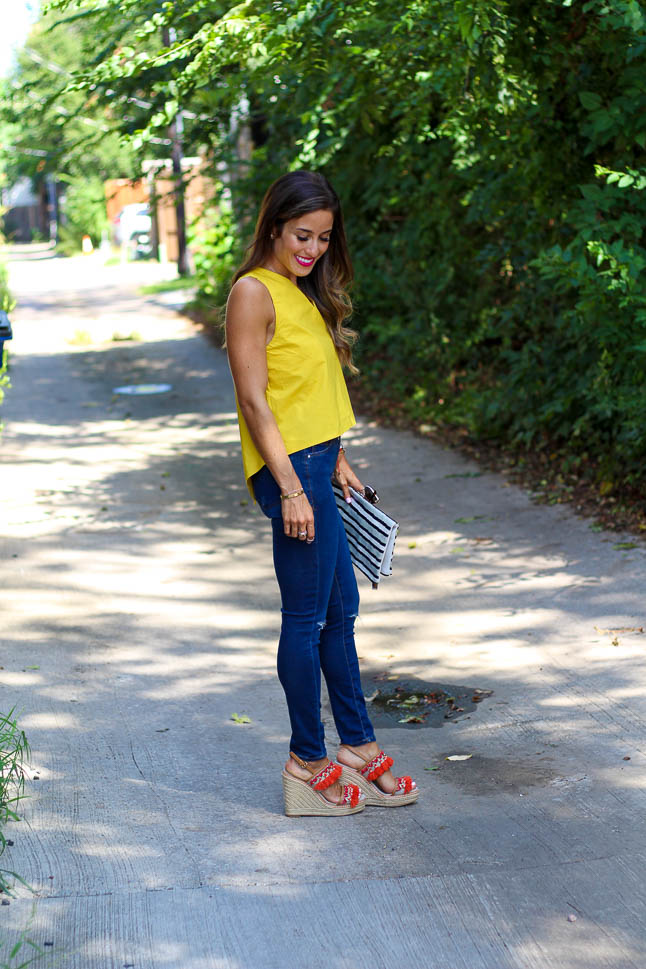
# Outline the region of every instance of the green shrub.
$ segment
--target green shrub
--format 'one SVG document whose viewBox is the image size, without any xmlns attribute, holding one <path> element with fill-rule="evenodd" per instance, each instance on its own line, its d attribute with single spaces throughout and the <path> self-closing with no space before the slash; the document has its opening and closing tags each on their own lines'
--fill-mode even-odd
<svg viewBox="0 0 646 969">
<path fill-rule="evenodd" d="M 240 256 L 264 187 L 280 173 L 300 167 L 324 170 L 342 196 L 356 272 L 355 298 L 362 380 L 375 394 L 417 420 L 460 427 L 511 448 L 541 450 L 588 469 L 605 490 L 643 480 L 646 436 L 642 421 L 646 326 L 646 168 L 646 13 L 639 0 L 558 0 L 542 4 L 454 0 L 358 0 L 350 5 L 327 0 L 231 5 L 205 0 L 176 22 L 177 44 L 170 52 L 154 40 L 147 6 L 131 5 L 140 30 L 127 49 L 115 44 L 80 82 L 107 106 L 149 88 L 163 107 L 138 126 L 124 119 L 121 131 L 141 146 L 149 136 L 164 137 L 180 103 L 185 111 L 184 149 L 207 150 L 214 176 L 224 182 L 196 261 L 203 298 L 214 307 L 223 303 L 230 273 Z M 80 0 L 99 31 L 123 22 L 120 0 L 94 4 Z M 129 71 L 123 71 L 123 49 L 129 50 Z"/>
<path fill-rule="evenodd" d="M 223 195 L 222 186 L 218 186 L 220 202 L 212 208 L 206 221 L 201 220 L 198 226 L 192 228 L 191 241 L 194 257 L 195 273 L 193 281 L 197 284 L 200 304 L 206 308 L 210 308 L 212 318 L 217 321 L 221 319 L 221 311 L 226 301 L 233 274 L 242 257 L 242 247 L 230 207 Z"/>
<path fill-rule="evenodd" d="M 62 207 L 62 217 L 59 233 L 60 239 L 59 248 L 64 254 L 72 255 L 81 250 L 83 235 L 89 235 L 94 246 L 98 246 L 101 240 L 102 232 L 108 229 L 108 223 L 104 184 L 100 178 L 86 178 L 78 176 L 73 178 L 66 178 L 68 185 Z"/>
<path fill-rule="evenodd" d="M 279 37 L 290 37 L 288 63 L 277 68 L 284 95 L 264 111 L 265 142 L 252 161 L 246 190 L 258 202 L 257 182 L 297 164 L 324 168 L 343 198 L 356 271 L 356 320 L 362 336 L 358 352 L 364 382 L 386 400 L 396 399 L 411 418 L 466 427 L 472 434 L 523 449 L 547 449 L 578 458 L 603 484 L 634 484 L 645 476 L 646 426 L 643 421 L 646 350 L 646 170 L 642 161 L 646 140 L 646 19 L 641 5 L 621 0 L 594 0 L 580 5 L 497 6 L 477 2 L 396 4 L 386 1 L 377 8 L 366 1 L 342 16 L 330 9 L 325 29 L 301 7 L 302 30 L 275 27 Z M 262 77 L 260 91 L 277 90 L 276 78 Z M 314 68 L 319 46 L 326 73 Z"/>
<path fill-rule="evenodd" d="M 8 286 L 8 273 L 6 265 L 0 260 L 0 309 L 8 313 L 12 310 L 15 305 L 10 293 Z M 4 397 L 4 388 L 9 387 L 9 380 L 6 371 L 6 367 L 8 352 L 5 346 L 1 355 L 0 353 L 0 405 Z"/>
</svg>

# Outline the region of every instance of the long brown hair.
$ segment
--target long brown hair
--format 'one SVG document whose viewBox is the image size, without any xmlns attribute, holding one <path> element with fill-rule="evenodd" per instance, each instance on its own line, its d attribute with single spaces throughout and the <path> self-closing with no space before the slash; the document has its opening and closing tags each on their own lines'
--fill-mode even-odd
<svg viewBox="0 0 646 969">
<path fill-rule="evenodd" d="M 247 250 L 247 257 L 234 276 L 233 283 L 250 270 L 263 266 L 273 253 L 272 234 L 280 234 L 285 223 L 312 211 L 327 210 L 333 214 L 333 226 L 328 250 L 317 260 L 309 276 L 297 278 L 297 285 L 317 306 L 328 328 L 342 365 L 354 373 L 359 372 L 352 362 L 352 347 L 358 338 L 356 332 L 343 324 L 352 313 L 352 303 L 347 291 L 354 275 L 348 251 L 340 202 L 328 180 L 320 173 L 298 170 L 279 177 L 268 189 L 262 202 L 253 239 Z"/>
</svg>

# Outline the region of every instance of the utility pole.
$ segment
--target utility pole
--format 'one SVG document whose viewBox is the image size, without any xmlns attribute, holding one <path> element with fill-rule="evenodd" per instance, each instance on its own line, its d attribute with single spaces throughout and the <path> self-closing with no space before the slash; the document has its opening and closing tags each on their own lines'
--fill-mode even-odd
<svg viewBox="0 0 646 969">
<path fill-rule="evenodd" d="M 182 173 L 182 148 L 183 124 L 183 113 L 179 110 L 170 126 L 169 131 L 171 142 L 172 167 L 175 185 L 174 194 L 177 229 L 178 255 L 177 264 L 179 276 L 185 276 L 189 274 L 188 258 L 186 240 L 186 226 L 184 196 L 184 187 Z M 176 41 L 176 33 L 173 27 L 162 29 L 163 42 L 167 48 Z"/>
<path fill-rule="evenodd" d="M 47 212 L 49 241 L 53 243 L 58 243 L 58 195 L 55 175 L 49 174 L 45 178 L 45 187 L 47 203 Z"/>
</svg>

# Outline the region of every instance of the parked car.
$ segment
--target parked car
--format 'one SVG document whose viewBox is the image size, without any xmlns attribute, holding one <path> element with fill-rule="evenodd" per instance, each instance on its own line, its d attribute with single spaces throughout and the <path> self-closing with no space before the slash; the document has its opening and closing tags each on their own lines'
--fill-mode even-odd
<svg viewBox="0 0 646 969">
<path fill-rule="evenodd" d="M 132 258 L 138 258 L 149 257 L 152 253 L 152 220 L 149 208 L 145 203 L 133 203 L 123 207 L 113 221 L 113 234 L 116 244 L 129 247 Z"/>
</svg>

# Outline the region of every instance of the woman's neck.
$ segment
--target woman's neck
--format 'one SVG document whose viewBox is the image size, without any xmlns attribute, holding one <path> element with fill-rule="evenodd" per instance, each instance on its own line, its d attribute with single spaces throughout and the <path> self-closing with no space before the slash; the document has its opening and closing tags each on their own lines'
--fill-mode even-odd
<svg viewBox="0 0 646 969">
<path fill-rule="evenodd" d="M 260 268 L 263 268 L 289 279 L 293 283 L 297 286 L 297 278 L 295 274 L 289 272 L 285 266 L 278 260 L 270 256 L 262 265 Z"/>
</svg>

